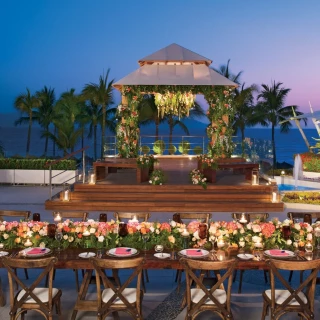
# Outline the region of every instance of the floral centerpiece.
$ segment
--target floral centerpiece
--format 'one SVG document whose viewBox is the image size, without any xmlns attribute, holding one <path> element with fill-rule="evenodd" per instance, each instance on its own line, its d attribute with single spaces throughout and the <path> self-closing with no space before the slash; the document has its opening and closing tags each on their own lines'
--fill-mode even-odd
<svg viewBox="0 0 320 320">
<path fill-rule="evenodd" d="M 312 242 L 313 238 L 314 228 L 308 223 L 302 222 L 298 222 L 296 223 L 291 220 L 286 220 L 282 223 L 288 225 L 289 225 L 291 229 L 291 236 L 290 238 L 294 241 L 293 244 L 295 247 L 299 247 L 301 248 L 305 247 L 306 243 L 311 242 Z"/>
<path fill-rule="evenodd" d="M 156 169 L 151 173 L 149 183 L 155 185 L 162 185 L 165 181 L 165 176 L 163 170 L 159 169 Z"/>
<path fill-rule="evenodd" d="M 193 184 L 197 185 L 201 185 L 205 190 L 207 187 L 207 185 L 206 180 L 207 180 L 201 172 L 197 169 L 193 169 L 189 174 L 190 177 Z"/>
<path fill-rule="evenodd" d="M 151 155 L 144 154 L 144 155 L 139 156 L 137 159 L 137 166 L 140 168 L 151 168 L 155 165 L 154 164 L 158 162 L 158 160 L 153 157 L 155 156 Z"/>
<path fill-rule="evenodd" d="M 202 154 L 204 155 L 199 155 L 197 158 L 199 162 L 200 166 L 200 168 L 205 169 L 209 168 L 213 169 L 217 169 L 218 168 L 218 164 L 215 158 L 213 157 L 208 156 L 210 155 Z"/>
</svg>

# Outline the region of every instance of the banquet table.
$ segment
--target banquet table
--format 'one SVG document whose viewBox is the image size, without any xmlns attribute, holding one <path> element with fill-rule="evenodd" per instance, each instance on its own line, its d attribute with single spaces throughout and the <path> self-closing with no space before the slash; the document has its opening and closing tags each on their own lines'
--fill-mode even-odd
<svg viewBox="0 0 320 320">
<path fill-rule="evenodd" d="M 97 300 L 86 300 L 85 298 L 93 272 L 93 267 L 89 259 L 79 257 L 79 254 L 85 252 L 97 252 L 97 249 L 87 249 L 69 248 L 61 251 L 52 251 L 51 255 L 57 256 L 58 260 L 54 267 L 57 269 L 83 269 L 87 271 L 82 282 L 77 301 L 74 309 L 74 313 L 71 319 L 75 319 L 78 310 L 97 311 Z M 237 255 L 239 251 L 234 249 L 230 250 L 218 250 L 215 255 L 209 255 L 201 258 L 201 259 L 214 261 L 219 260 L 238 259 L 236 269 L 249 270 L 267 270 L 266 257 L 263 253 L 263 251 L 256 251 L 252 253 L 261 260 L 243 260 L 238 258 Z M 170 253 L 170 257 L 165 259 L 160 259 L 154 256 L 154 250 L 150 250 L 145 252 L 142 251 L 133 257 L 145 257 L 144 269 L 184 269 L 179 260 L 182 256 L 176 251 L 167 252 Z M 320 260 L 320 251 L 315 250 L 312 254 L 306 254 L 302 251 L 291 259 L 299 261 L 306 260 Z M 122 259 L 127 259 L 131 257 L 112 257 L 108 255 L 106 249 L 101 258 L 104 259 L 118 259 L 120 264 Z M 19 250 L 15 249 L 9 251 L 9 257 L 16 254 Z M 25 257 L 17 255 L 18 258 L 25 259 Z M 3 266 L 0 258 L 0 267 L 4 267 Z M 196 259 L 200 257 L 192 257 Z M 16 268 L 20 268 L 18 264 Z"/>
</svg>

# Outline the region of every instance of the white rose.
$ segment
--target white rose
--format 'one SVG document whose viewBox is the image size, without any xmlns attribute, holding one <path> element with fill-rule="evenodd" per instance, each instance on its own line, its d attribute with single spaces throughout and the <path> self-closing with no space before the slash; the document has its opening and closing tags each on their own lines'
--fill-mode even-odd
<svg viewBox="0 0 320 320">
<path fill-rule="evenodd" d="M 98 242 L 101 242 L 101 244 L 104 240 L 104 235 L 103 237 L 102 235 L 98 237 Z"/>
<path fill-rule="evenodd" d="M 244 234 L 245 232 L 244 228 L 241 228 L 240 230 L 240 234 Z"/>
<path fill-rule="evenodd" d="M 297 230 L 301 230 L 301 227 L 299 223 L 295 223 L 294 226 L 295 229 Z"/>
<path fill-rule="evenodd" d="M 261 237 L 257 236 L 253 236 L 252 239 L 252 240 L 254 243 L 259 242 L 263 241 L 262 240 Z"/>
<path fill-rule="evenodd" d="M 44 236 L 48 235 L 47 234 L 47 232 L 43 229 L 42 228 L 39 232 L 39 235 Z"/>
<path fill-rule="evenodd" d="M 282 225 L 289 226 L 291 222 L 291 220 L 287 219 L 283 221 Z"/>
<path fill-rule="evenodd" d="M 97 231 L 96 230 L 95 228 L 90 228 L 89 232 L 91 233 L 89 234 L 93 234 Z"/>
<path fill-rule="evenodd" d="M 140 230 L 141 229 L 141 225 L 139 225 L 135 227 L 137 228 L 135 229 Z"/>
<path fill-rule="evenodd" d="M 5 231 L 5 225 L 1 224 L 3 225 L 0 225 L 0 231 L 3 231 L 1 232 Z"/>
<path fill-rule="evenodd" d="M 43 249 L 44 248 L 46 247 L 46 244 L 43 242 L 42 241 L 39 245 L 39 247 Z"/>
<path fill-rule="evenodd" d="M 64 235 L 63 238 L 65 240 L 69 239 L 68 238 L 68 235 Z"/>
<path fill-rule="evenodd" d="M 176 222 L 172 220 L 171 222 L 171 226 L 174 227 L 176 226 Z"/>
<path fill-rule="evenodd" d="M 154 227 L 150 227 L 150 231 L 153 233 L 155 229 Z"/>
<path fill-rule="evenodd" d="M 193 243 L 194 242 L 197 240 L 194 236 L 192 239 Z"/>
<path fill-rule="evenodd" d="M 160 234 L 160 230 L 158 229 L 157 228 L 155 233 L 157 234 Z"/>
<path fill-rule="evenodd" d="M 4 233 L 3 236 L 4 239 L 8 239 L 9 237 L 10 236 L 6 233 Z"/>
<path fill-rule="evenodd" d="M 286 242 L 287 245 L 291 245 L 292 244 L 292 240 L 288 239 Z"/>
<path fill-rule="evenodd" d="M 252 228 L 252 223 L 248 223 L 250 224 L 247 224 L 247 229 L 251 230 Z"/>
<path fill-rule="evenodd" d="M 243 241 L 239 241 L 239 245 L 240 247 L 244 247 L 245 246 L 245 242 Z"/>
<path fill-rule="evenodd" d="M 81 228 L 80 227 L 76 227 L 75 231 L 76 233 L 80 233 L 81 232 Z"/>
<path fill-rule="evenodd" d="M 195 231 L 193 235 L 194 237 L 195 238 L 199 240 L 200 239 L 199 234 L 197 229 L 196 233 Z"/>
<path fill-rule="evenodd" d="M 257 224 L 253 225 L 252 226 L 253 233 L 254 232 L 256 233 L 261 232 L 261 228 L 260 225 L 255 225 Z"/>
<path fill-rule="evenodd" d="M 311 233 L 313 230 L 312 225 L 311 227 L 308 223 L 306 230 L 307 228 L 307 232 Z"/>
<path fill-rule="evenodd" d="M 235 230 L 233 231 L 233 235 L 235 235 L 239 233 L 237 232 L 239 231 Z"/>
<path fill-rule="evenodd" d="M 310 241 L 311 241 L 313 236 L 311 235 L 313 234 L 309 233 L 307 235 L 307 240 Z"/>
<path fill-rule="evenodd" d="M 70 243 L 74 241 L 74 237 L 70 236 L 68 239 L 68 243 L 69 241 Z"/>
</svg>

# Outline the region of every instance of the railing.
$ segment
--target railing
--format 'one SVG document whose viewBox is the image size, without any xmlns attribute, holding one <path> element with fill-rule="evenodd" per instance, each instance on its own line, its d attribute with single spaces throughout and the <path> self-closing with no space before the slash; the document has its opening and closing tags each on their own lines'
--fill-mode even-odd
<svg viewBox="0 0 320 320">
<path fill-rule="evenodd" d="M 84 184 L 85 180 L 85 176 L 86 172 L 85 170 L 86 166 L 85 159 L 85 151 L 90 147 L 88 146 L 83 148 L 69 154 L 46 165 L 47 166 L 49 167 L 49 188 L 50 192 L 49 196 L 51 201 L 52 199 L 52 189 L 53 191 L 52 179 L 67 171 L 68 170 L 65 170 L 53 176 L 52 175 L 52 166 L 58 163 L 63 160 L 67 159 L 81 152 L 82 152 L 82 173 L 77 174 L 76 176 L 69 179 L 63 182 L 62 184 L 66 186 L 67 182 L 82 175 L 82 181 Z M 77 166 L 77 167 L 80 166 L 80 162 Z"/>
</svg>

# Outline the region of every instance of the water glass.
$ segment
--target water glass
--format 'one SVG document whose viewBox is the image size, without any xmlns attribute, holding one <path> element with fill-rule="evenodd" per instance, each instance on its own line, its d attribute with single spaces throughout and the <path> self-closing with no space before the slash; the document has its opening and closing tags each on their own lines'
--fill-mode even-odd
<svg viewBox="0 0 320 320">
<path fill-rule="evenodd" d="M 282 229 L 283 236 L 285 240 L 288 240 L 290 238 L 291 230 L 290 226 L 283 226 Z"/>
<path fill-rule="evenodd" d="M 163 257 L 163 252 L 164 248 L 163 245 L 157 244 L 159 245 L 155 245 L 155 250 L 157 253 L 161 253 L 161 257 Z"/>
<path fill-rule="evenodd" d="M 149 241 L 150 237 L 149 233 L 144 233 L 146 234 L 142 234 L 142 239 L 144 243 L 144 249 L 142 250 L 146 251 L 148 250 L 147 247 L 147 242 Z"/>
<path fill-rule="evenodd" d="M 127 225 L 126 223 L 120 222 L 119 225 L 119 236 L 123 237 L 127 236 L 128 232 Z"/>
<path fill-rule="evenodd" d="M 305 251 L 309 253 L 313 251 L 313 246 L 311 242 L 308 242 L 305 246 Z"/>
<path fill-rule="evenodd" d="M 320 250 L 320 229 L 315 229 L 315 235 L 317 247 L 316 246 L 317 250 Z"/>
<path fill-rule="evenodd" d="M 57 250 L 60 251 L 61 249 L 61 242 L 63 235 L 61 231 L 62 230 L 57 229 L 55 233 L 55 238 L 58 242 L 58 246 Z"/>
</svg>

